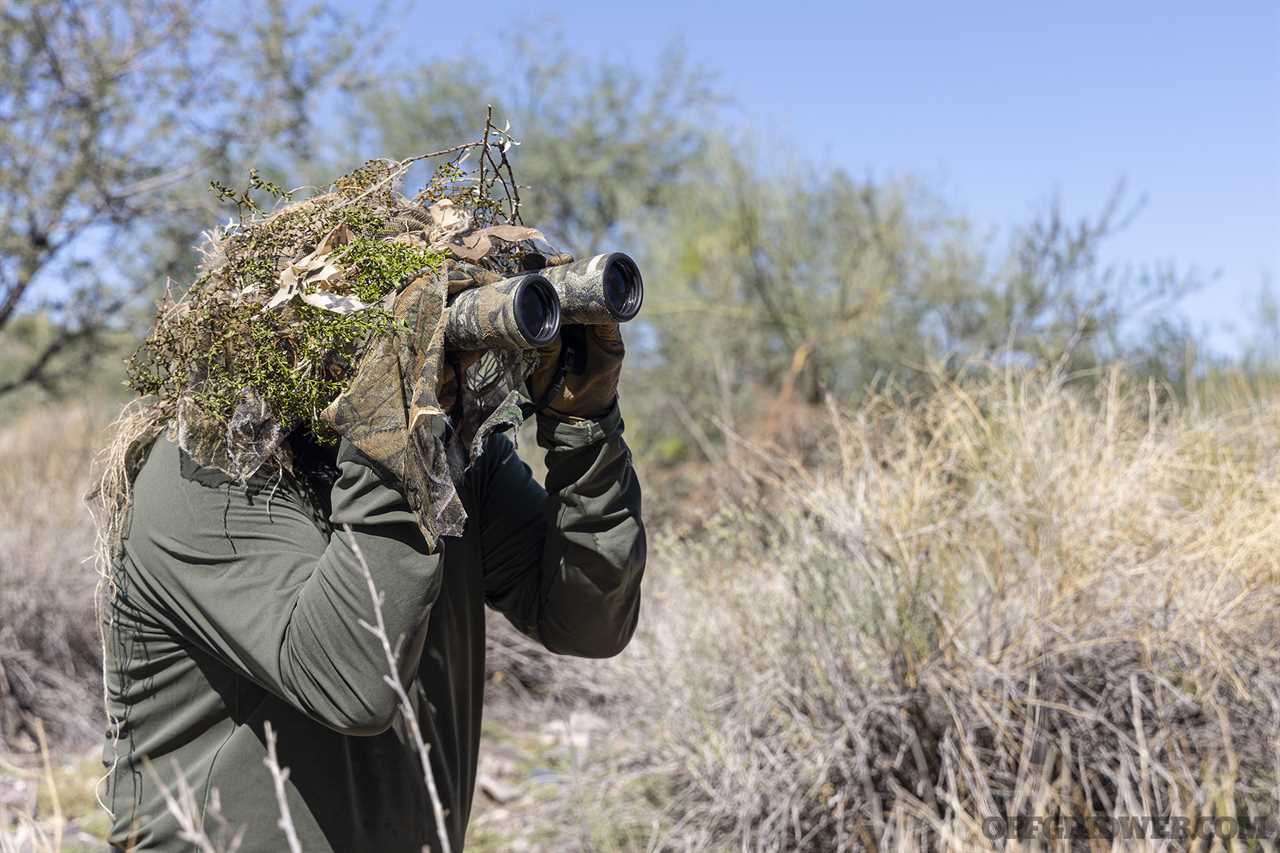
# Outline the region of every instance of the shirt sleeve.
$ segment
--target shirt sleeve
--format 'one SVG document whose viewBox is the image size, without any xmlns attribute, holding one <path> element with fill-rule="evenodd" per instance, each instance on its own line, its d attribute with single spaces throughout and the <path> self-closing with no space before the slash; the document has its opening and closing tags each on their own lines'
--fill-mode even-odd
<svg viewBox="0 0 1280 853">
<path fill-rule="evenodd" d="M 608 415 L 595 421 L 563 421 L 540 414 L 538 422 L 538 443 L 547 450 L 546 487 L 538 485 L 508 439 L 481 469 L 476 487 L 486 603 L 504 614 L 517 629 L 557 653 L 589 657 L 610 657 L 625 648 L 636 627 L 647 542 L 641 515 L 641 491 L 623 435 L 623 423 L 616 404 Z"/>
<path fill-rule="evenodd" d="M 343 442 L 338 457 L 340 476 L 331 488 L 331 537 L 316 522 L 313 506 L 290 488 L 250 490 L 231 481 L 209 486 L 183 475 L 176 445 L 158 440 L 136 482 L 131 524 L 125 547 L 137 593 L 146 594 L 167 627 L 322 724 L 346 734 L 374 734 L 388 728 L 397 708 L 394 690 L 383 680 L 388 668 L 380 641 L 359 623 L 374 621 L 371 594 L 355 551 L 357 545 L 384 600 L 383 617 L 393 648 L 399 640 L 399 676 L 405 684 L 414 675 L 424 642 L 429 612 L 440 588 L 440 556 L 429 549 L 402 494 L 383 480 L 357 450 Z"/>
</svg>

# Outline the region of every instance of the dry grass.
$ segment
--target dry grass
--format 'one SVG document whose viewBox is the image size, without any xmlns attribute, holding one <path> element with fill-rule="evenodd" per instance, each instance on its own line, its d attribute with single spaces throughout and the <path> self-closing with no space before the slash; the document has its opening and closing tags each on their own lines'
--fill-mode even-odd
<svg viewBox="0 0 1280 853">
<path fill-rule="evenodd" d="M 43 719 L 55 743 L 78 742 L 101 735 L 99 641 L 92 596 L 97 576 L 88 561 L 93 547 L 92 524 L 83 498 L 90 483 L 90 466 L 94 453 L 105 441 L 106 416 L 84 407 L 38 408 L 0 430 L 0 574 L 0 746 L 27 752 L 35 749 L 34 719 Z"/>
<path fill-rule="evenodd" d="M 498 810 L 481 807 L 484 849 L 505 849 L 516 832 L 534 849 L 768 850 L 986 848 L 980 818 L 989 815 L 1280 814 L 1280 653 L 1276 643 L 1280 606 L 1280 400 L 1219 396 L 1212 412 L 1174 407 L 1115 375 L 1076 387 L 1049 373 L 1015 373 L 939 388 L 924 400 L 879 397 L 851 412 L 817 411 L 793 432 L 820 438 L 799 451 L 741 439 L 709 489 L 733 497 L 706 517 L 653 533 L 641 629 L 628 651 L 610 662 L 549 660 L 505 634 L 493 639 L 503 670 L 535 682 L 535 693 L 506 692 L 490 716 L 514 725 L 585 704 L 608 724 L 589 739 L 563 738 L 569 749 L 550 766 L 553 782 L 520 782 L 527 794 Z M 91 544 L 78 497 L 85 473 L 69 453 L 35 453 L 45 429 L 31 421 L 1 437 L 6 509 L 20 520 L 4 532 L 4 626 L 67 680 L 82 679 L 92 666 L 91 571 L 77 562 Z M 83 415 L 66 415 L 57 431 L 72 438 L 90 427 Z M 14 462 L 43 467 L 37 478 Z"/>
<path fill-rule="evenodd" d="M 564 826 L 547 849 L 919 849 L 987 847 L 980 820 L 989 815 L 1273 815 L 1280 811 L 1280 653 L 1276 645 L 1280 608 L 1280 404 L 1242 401 L 1211 416 L 1176 410 L 1112 375 L 1096 390 L 1074 391 L 1053 375 L 1024 372 L 960 387 L 944 383 L 922 403 L 877 398 L 852 414 L 825 414 L 826 458 L 799 467 L 776 449 L 740 445 L 736 488 L 745 494 L 691 534 L 662 536 L 653 547 L 641 633 L 606 672 L 572 667 L 561 688 L 606 701 L 612 731 L 627 733 L 596 752 L 547 824 Z"/>
</svg>

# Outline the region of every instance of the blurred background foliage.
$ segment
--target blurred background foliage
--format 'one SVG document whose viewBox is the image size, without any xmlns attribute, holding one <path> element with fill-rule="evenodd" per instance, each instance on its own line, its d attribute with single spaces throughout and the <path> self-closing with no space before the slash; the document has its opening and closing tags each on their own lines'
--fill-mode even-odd
<svg viewBox="0 0 1280 853">
<path fill-rule="evenodd" d="M 371 156 L 403 156 L 475 136 L 488 103 L 524 142 L 515 159 L 529 221 L 578 254 L 621 247 L 641 259 L 650 287 L 644 319 L 627 330 L 633 356 L 625 391 L 637 441 L 659 463 L 715 454 L 725 430 L 741 429 L 773 404 L 802 407 L 833 397 L 852 401 L 891 378 L 908 389 L 924 370 L 961 370 L 976 359 L 1058 364 L 1075 373 L 1120 359 L 1173 395 L 1186 395 L 1189 374 L 1217 370 L 1175 308 L 1179 297 L 1207 282 L 1173 265 L 1103 264 L 1099 248 L 1141 210 L 1123 185 L 1096 215 L 1072 221 L 1053 203 L 1009 235 L 982 233 L 940 195 L 911 177 L 866 180 L 825 162 L 767 166 L 749 127 L 735 126 L 717 78 L 673 46 L 652 68 L 581 59 L 551 26 L 516 23 L 505 56 L 414 62 L 378 56 L 379 24 L 364 25 L 323 4 L 261 3 L 249 15 L 212 4 L 143 0 L 110 4 L 39 0 L 0 12 L 4 78 L 0 85 L 0 329 L 3 333 L 0 391 L 11 414 L 25 403 L 117 388 L 120 356 L 145 329 L 151 303 L 168 281 L 179 290 L 192 278 L 200 232 L 234 213 L 205 189 L 210 179 L 236 184 L 251 167 L 287 186 L 318 184 Z M 1248 346 L 1233 367 L 1264 372 L 1274 359 L 1272 346 Z M 1261 343 L 1276 326 L 1275 306 L 1255 313 Z"/>
</svg>

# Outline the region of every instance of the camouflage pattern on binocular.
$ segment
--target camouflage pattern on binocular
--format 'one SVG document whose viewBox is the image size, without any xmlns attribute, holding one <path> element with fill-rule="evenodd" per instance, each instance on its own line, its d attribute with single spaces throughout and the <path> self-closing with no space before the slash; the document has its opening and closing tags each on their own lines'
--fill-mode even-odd
<svg viewBox="0 0 1280 853">
<path fill-rule="evenodd" d="M 457 350 L 530 349 L 545 346 L 557 337 L 561 325 L 595 325 L 630 321 L 637 315 L 643 302 L 643 281 L 636 262 L 624 253 L 614 252 L 602 254 L 580 261 L 526 273 L 491 284 L 468 289 L 456 295 L 449 306 L 445 334 L 446 347 Z"/>
</svg>

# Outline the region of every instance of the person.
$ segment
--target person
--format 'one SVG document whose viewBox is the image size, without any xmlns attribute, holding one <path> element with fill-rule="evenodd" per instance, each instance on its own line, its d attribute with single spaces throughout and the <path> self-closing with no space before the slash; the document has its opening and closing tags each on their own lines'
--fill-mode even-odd
<svg viewBox="0 0 1280 853">
<path fill-rule="evenodd" d="M 241 853 L 289 850 L 267 757 L 266 727 L 276 733 L 278 764 L 288 770 L 283 796 L 303 851 L 440 851 L 442 832 L 454 851 L 462 850 L 476 776 L 485 676 L 485 604 L 553 653 L 589 657 L 614 656 L 626 646 L 636 626 L 646 549 L 640 492 L 615 391 L 625 349 L 617 326 L 567 327 L 585 341 L 585 370 L 564 375 L 555 344 L 528 380 L 530 395 L 539 402 L 536 440 L 546 451 L 545 487 L 537 483 L 505 433 L 492 434 L 458 488 L 468 515 L 464 534 L 429 548 L 400 490 L 345 440 L 329 451 L 301 433 L 291 439 L 304 474 L 241 484 L 195 462 L 163 436 L 154 442 L 134 482 L 134 499 L 116 572 L 118 588 L 106 615 L 108 711 L 117 723 L 106 744 L 106 803 L 114 816 L 110 839 L 115 850 L 187 850 L 192 846 L 165 798 L 187 791 L 207 835 L 238 839 Z M 400 716 L 381 641 L 360 624 L 375 621 L 362 558 L 383 602 L 386 631 L 416 719 Z M 410 724 L 421 727 L 445 825 L 437 826 Z"/>
</svg>

